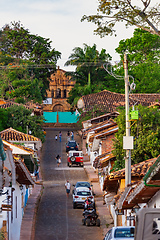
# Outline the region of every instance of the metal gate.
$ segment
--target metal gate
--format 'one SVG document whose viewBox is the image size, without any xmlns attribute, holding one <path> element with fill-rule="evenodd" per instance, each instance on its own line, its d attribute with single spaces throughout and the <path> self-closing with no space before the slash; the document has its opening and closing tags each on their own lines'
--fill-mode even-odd
<svg viewBox="0 0 160 240">
<path fill-rule="evenodd" d="M 75 112 L 71 113 L 73 112 L 43 112 L 43 115 L 45 119 L 45 123 L 76 123 L 78 121 L 78 117 L 79 115 Z"/>
</svg>

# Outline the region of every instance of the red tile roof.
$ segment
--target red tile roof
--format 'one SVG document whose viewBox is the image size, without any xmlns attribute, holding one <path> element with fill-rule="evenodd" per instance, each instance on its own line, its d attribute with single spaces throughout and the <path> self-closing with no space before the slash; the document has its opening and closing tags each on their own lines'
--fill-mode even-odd
<svg viewBox="0 0 160 240">
<path fill-rule="evenodd" d="M 5 108 L 5 109 L 15 105 L 19 106 L 21 105 L 28 109 L 33 109 L 34 113 L 37 115 L 43 115 L 42 105 L 41 107 L 41 105 L 37 103 L 33 103 L 33 101 L 29 102 L 24 105 L 23 104 L 19 104 L 13 101 L 8 101 L 8 100 L 4 102 L 2 100 L 0 103 L 0 108 Z"/>
<path fill-rule="evenodd" d="M 143 178 L 149 169 L 155 162 L 158 159 L 156 158 L 152 158 L 154 159 L 150 159 L 131 166 L 131 176 L 132 178 L 135 177 L 140 180 L 141 179 Z M 103 188 L 105 190 L 109 188 L 112 188 L 113 184 L 116 188 L 118 185 L 118 180 L 126 178 L 125 177 L 125 168 L 118 171 L 112 173 L 108 176 L 105 178 Z"/>
<path fill-rule="evenodd" d="M 88 110 L 91 110 L 93 106 L 97 105 L 101 108 L 103 109 L 105 107 L 108 112 L 112 112 L 117 110 L 117 107 L 123 106 L 124 108 L 125 104 L 125 95 L 108 91 L 109 90 L 105 90 L 98 93 L 82 96 L 81 100 L 82 100 L 84 104 L 84 108 Z M 131 107 L 134 103 L 141 104 L 144 106 L 149 106 L 157 102 L 157 101 L 160 102 L 160 94 L 129 94 L 129 101 Z"/>
<path fill-rule="evenodd" d="M 6 129 L 0 132 L 0 135 L 3 141 L 4 140 L 11 142 L 9 141 L 16 141 L 14 142 L 19 141 L 42 141 L 36 137 L 35 137 L 31 135 L 20 132 L 12 128 L 7 128 L 9 129 Z"/>
</svg>

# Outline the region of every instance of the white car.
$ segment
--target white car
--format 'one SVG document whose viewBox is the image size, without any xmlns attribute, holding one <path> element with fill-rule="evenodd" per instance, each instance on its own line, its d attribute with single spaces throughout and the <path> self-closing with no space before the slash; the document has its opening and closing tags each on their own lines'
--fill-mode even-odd
<svg viewBox="0 0 160 240">
<path fill-rule="evenodd" d="M 134 240 L 134 231 L 135 227 L 133 226 L 117 226 L 119 227 L 114 227 L 109 230 L 106 234 L 104 240 Z"/>
<path fill-rule="evenodd" d="M 74 191 L 77 191 L 75 190 L 81 187 L 86 188 L 86 191 L 89 191 L 87 190 L 91 191 L 92 189 L 93 184 L 92 186 L 89 182 L 83 181 L 78 181 L 74 186 L 73 184 L 74 187 L 73 192 L 74 194 Z"/>
<path fill-rule="evenodd" d="M 81 187 L 80 187 L 76 189 L 73 193 L 73 206 L 74 210 L 77 206 L 81 206 L 84 207 L 86 199 L 87 199 L 88 196 L 89 198 L 94 205 L 94 197 L 92 193 L 93 192 L 88 189 L 89 188 Z"/>
</svg>

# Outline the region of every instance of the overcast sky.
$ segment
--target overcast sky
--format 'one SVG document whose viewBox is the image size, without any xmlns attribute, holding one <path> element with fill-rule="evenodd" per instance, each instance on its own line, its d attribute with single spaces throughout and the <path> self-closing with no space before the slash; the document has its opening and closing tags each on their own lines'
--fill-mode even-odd
<svg viewBox="0 0 160 240">
<path fill-rule="evenodd" d="M 65 63 L 72 52 L 73 48 L 78 47 L 83 47 L 83 42 L 91 46 L 95 43 L 99 51 L 103 48 L 111 55 L 114 61 L 119 60 L 119 55 L 115 53 L 115 49 L 118 45 L 119 41 L 123 39 L 130 38 L 133 33 L 133 28 L 125 29 L 124 24 L 119 24 L 117 27 L 117 37 L 109 37 L 101 38 L 98 36 L 94 35 L 93 31 L 96 26 L 92 23 L 86 22 L 88 21 L 82 22 L 80 21 L 83 15 L 88 15 L 96 13 L 96 10 L 99 3 L 95 0 L 0 0 L 1 5 L 0 10 L 0 29 L 6 24 L 15 21 L 19 21 L 23 24 L 24 28 L 28 29 L 32 34 L 39 35 L 45 38 L 49 38 L 52 42 L 52 47 L 61 52 L 62 54 L 61 60 L 58 61 L 58 65 L 63 69 L 68 71 L 74 69 L 71 67 L 64 67 L 64 63 Z"/>
</svg>

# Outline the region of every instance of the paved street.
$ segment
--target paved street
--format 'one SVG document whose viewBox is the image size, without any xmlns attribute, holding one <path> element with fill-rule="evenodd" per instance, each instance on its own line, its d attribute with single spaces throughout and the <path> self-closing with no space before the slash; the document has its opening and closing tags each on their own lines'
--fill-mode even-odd
<svg viewBox="0 0 160 240">
<path fill-rule="evenodd" d="M 75 183 L 80 180 L 88 180 L 85 172 L 83 168 L 77 167 L 68 168 L 67 163 L 67 158 L 65 150 L 65 145 L 67 137 L 67 130 L 57 129 L 49 129 L 45 132 L 47 132 L 46 139 L 42 152 L 41 170 L 44 183 L 43 193 L 39 207 L 36 220 L 35 235 L 35 240 L 77 240 L 94 240 L 103 239 L 102 234 L 102 229 L 96 226 L 92 226 L 88 227 L 82 225 L 82 215 L 83 209 L 73 209 L 72 204 L 72 198 L 71 194 L 67 199 L 64 186 L 66 180 L 70 181 L 71 185 Z M 58 169 L 55 158 L 57 154 L 62 155 L 62 163 Z M 62 142 L 55 141 L 55 136 L 60 130 L 62 131 Z M 80 145 L 81 149 L 81 140 L 79 136 L 75 134 L 75 138 Z"/>
</svg>

